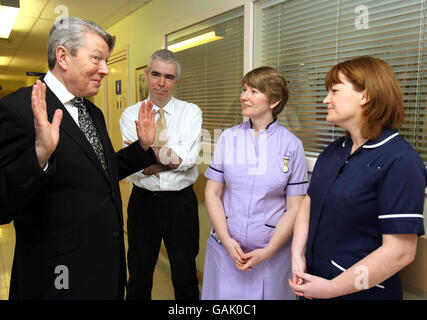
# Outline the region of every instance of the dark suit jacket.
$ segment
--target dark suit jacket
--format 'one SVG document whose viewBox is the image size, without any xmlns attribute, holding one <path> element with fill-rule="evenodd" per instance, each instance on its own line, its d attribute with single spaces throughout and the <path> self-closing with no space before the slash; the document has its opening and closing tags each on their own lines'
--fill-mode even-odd
<svg viewBox="0 0 427 320">
<path fill-rule="evenodd" d="M 104 171 L 89 142 L 64 107 L 48 87 L 46 96 L 50 122 L 56 108 L 62 108 L 64 115 L 61 125 L 59 143 L 49 162 L 48 171 L 44 172 L 39 166 L 35 151 L 35 137 L 34 120 L 31 108 L 31 87 L 27 87 L 0 99 L 0 223 L 14 222 L 16 233 L 16 243 L 10 289 L 10 299 L 115 299 L 124 287 L 126 279 L 122 208 L 119 186 L 119 180 L 156 162 L 154 154 L 150 148 L 146 153 L 137 142 L 115 153 L 108 136 L 102 112 L 87 99 L 85 103 L 100 137 L 104 150 L 108 167 L 108 176 Z"/>
</svg>

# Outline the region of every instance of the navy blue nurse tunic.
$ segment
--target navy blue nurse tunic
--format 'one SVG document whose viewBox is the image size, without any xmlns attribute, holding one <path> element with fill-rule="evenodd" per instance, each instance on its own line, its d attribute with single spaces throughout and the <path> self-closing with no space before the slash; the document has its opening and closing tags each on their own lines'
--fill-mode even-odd
<svg viewBox="0 0 427 320">
<path fill-rule="evenodd" d="M 399 134 L 396 130 L 384 129 L 377 141 L 370 140 L 351 155 L 352 141 L 345 137 L 339 138 L 328 146 L 319 156 L 314 168 L 308 191 L 311 201 L 309 231 L 306 254 L 308 273 L 328 279 L 333 279 L 382 245 L 382 234 L 424 234 L 423 210 L 427 177 L 426 169 L 421 158 L 416 152 Z M 398 273 L 377 286 L 338 298 L 342 299 L 403 299 L 400 279 Z"/>
</svg>

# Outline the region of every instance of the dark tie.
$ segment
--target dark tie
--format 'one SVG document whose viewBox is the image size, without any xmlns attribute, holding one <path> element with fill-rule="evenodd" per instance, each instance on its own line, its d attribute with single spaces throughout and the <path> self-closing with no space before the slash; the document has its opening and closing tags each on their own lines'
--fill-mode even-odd
<svg viewBox="0 0 427 320">
<path fill-rule="evenodd" d="M 73 98 L 71 101 L 74 106 L 78 108 L 78 120 L 80 128 L 92 146 L 94 151 L 98 158 L 105 172 L 107 173 L 107 167 L 102 145 L 92 120 L 88 112 L 86 107 L 83 103 L 83 99 L 79 98 Z"/>
</svg>

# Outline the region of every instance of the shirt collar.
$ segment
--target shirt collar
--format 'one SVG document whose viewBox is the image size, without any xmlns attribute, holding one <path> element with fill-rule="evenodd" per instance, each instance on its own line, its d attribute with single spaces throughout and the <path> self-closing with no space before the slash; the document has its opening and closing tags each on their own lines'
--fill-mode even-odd
<svg viewBox="0 0 427 320">
<path fill-rule="evenodd" d="M 399 135 L 399 133 L 397 130 L 388 128 L 384 128 L 381 133 L 378 139 L 374 140 L 375 141 L 369 140 L 361 147 L 367 149 L 372 149 L 380 146 L 385 144 L 391 140 L 395 137 Z M 350 139 L 345 139 L 342 144 L 342 147 L 345 147 Z"/>
<path fill-rule="evenodd" d="M 175 105 L 175 98 L 172 96 L 168 103 L 163 107 L 163 110 L 169 115 L 173 116 Z M 154 108 L 156 112 L 160 109 L 158 106 L 153 103 L 153 108 Z M 149 98 L 148 96 L 147 101 Z"/>
<path fill-rule="evenodd" d="M 266 131 L 267 133 L 271 133 L 272 132 L 277 128 L 280 126 L 279 121 L 277 118 L 276 120 L 274 120 L 267 126 Z M 252 123 L 251 119 L 249 119 L 249 124 L 251 130 L 252 128 Z"/>
<path fill-rule="evenodd" d="M 363 146 L 363 148 L 367 148 L 370 149 L 378 147 L 388 142 L 394 138 L 395 137 L 399 135 L 398 131 L 394 129 L 385 128 L 381 133 L 379 138 L 374 141 L 368 140 Z"/>
<path fill-rule="evenodd" d="M 48 71 L 43 80 L 49 88 L 55 95 L 60 101 L 63 105 L 64 104 L 71 101 L 75 96 L 69 92 L 63 83 L 58 79 L 49 71 Z"/>
</svg>

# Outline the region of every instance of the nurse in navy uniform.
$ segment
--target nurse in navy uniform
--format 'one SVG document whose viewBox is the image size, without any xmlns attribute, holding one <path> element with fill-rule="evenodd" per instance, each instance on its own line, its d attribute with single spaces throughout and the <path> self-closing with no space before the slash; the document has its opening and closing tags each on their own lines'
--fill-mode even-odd
<svg viewBox="0 0 427 320">
<path fill-rule="evenodd" d="M 399 271 L 415 259 L 418 235 L 424 235 L 423 210 L 427 177 L 424 163 L 417 153 L 398 132 L 404 117 L 403 99 L 399 84 L 390 66 L 382 60 L 366 56 L 340 63 L 332 68 L 327 75 L 325 82 L 328 94 L 323 102 L 327 107 L 327 121 L 345 129 L 347 134 L 333 142 L 320 154 L 315 165 L 307 195 L 304 199 L 295 224 L 292 248 L 292 265 L 293 277 L 289 282 L 292 289 L 298 296 L 308 298 L 364 299 L 403 299 Z"/>
</svg>

